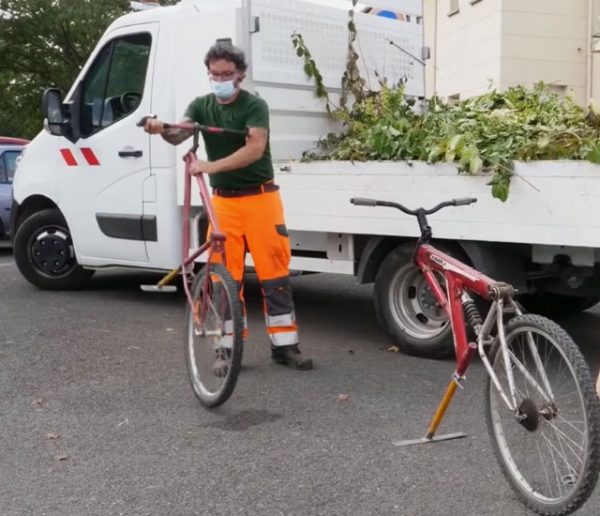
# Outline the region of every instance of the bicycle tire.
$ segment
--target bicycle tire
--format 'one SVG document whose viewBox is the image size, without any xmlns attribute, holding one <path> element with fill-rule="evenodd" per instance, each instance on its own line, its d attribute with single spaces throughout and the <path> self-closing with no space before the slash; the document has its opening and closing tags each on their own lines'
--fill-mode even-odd
<svg viewBox="0 0 600 516">
<path fill-rule="evenodd" d="M 237 285 L 227 270 L 221 264 L 210 264 L 210 286 L 205 290 L 210 290 L 210 298 L 207 302 L 209 316 L 205 318 L 203 328 L 195 323 L 194 313 L 188 303 L 186 310 L 185 355 L 189 378 L 192 389 L 201 404 L 209 408 L 218 406 L 226 402 L 233 392 L 240 372 L 243 350 L 243 311 Z M 201 306 L 207 270 L 206 265 L 195 278 L 191 288 L 194 310 Z M 218 352 L 224 358 L 219 369 L 223 374 L 214 372 Z M 205 332 L 220 333 L 222 336 L 209 335 Z M 231 327 L 227 329 L 225 320 L 231 321 Z M 218 296 L 216 309 L 213 296 Z"/>
<path fill-rule="evenodd" d="M 512 368 L 518 397 L 517 404 L 521 418 L 520 422 L 502 401 L 489 375 L 486 388 L 486 421 L 495 455 L 506 478 L 519 499 L 532 510 L 545 516 L 560 516 L 569 514 L 581 507 L 590 496 L 596 484 L 600 468 L 600 407 L 588 367 L 580 351 L 569 335 L 556 323 L 539 315 L 528 314 L 514 317 L 505 327 L 508 349 L 537 381 L 543 382 L 533 362 L 534 355 L 528 350 L 527 335 L 531 335 L 539 352 L 545 341 L 552 346 L 547 354 L 539 353 L 553 395 L 553 403 L 547 403 L 515 364 Z M 492 366 L 506 390 L 507 377 L 503 370 L 503 360 L 499 341 L 497 337 L 490 353 Z M 528 464 L 539 460 L 527 479 L 524 471 Z M 571 382 L 566 386 L 573 390 L 566 391 L 559 383 L 561 379 Z M 548 450 L 552 459 L 546 463 L 542 451 Z M 573 410 L 578 410 L 577 419 L 568 419 Z M 508 434 L 514 434 L 514 443 L 509 444 Z M 558 447 L 550 441 L 557 437 Z M 554 465 L 554 472 L 548 469 Z"/>
</svg>

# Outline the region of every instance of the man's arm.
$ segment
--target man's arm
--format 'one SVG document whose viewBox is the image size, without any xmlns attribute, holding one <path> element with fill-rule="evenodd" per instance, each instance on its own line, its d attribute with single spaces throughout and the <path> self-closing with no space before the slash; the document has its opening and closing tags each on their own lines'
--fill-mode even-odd
<svg viewBox="0 0 600 516">
<path fill-rule="evenodd" d="M 146 120 L 144 130 L 150 134 L 160 134 L 165 141 L 174 145 L 178 145 L 191 136 L 191 132 L 181 129 L 174 129 L 176 128 L 165 129 L 162 121 L 150 118 Z M 180 123 L 188 123 L 192 121 L 185 117 Z"/>
<path fill-rule="evenodd" d="M 199 160 L 195 162 L 192 173 L 205 173 L 210 174 L 228 172 L 244 168 L 262 158 L 266 149 L 268 141 L 268 131 L 262 128 L 250 127 L 246 139 L 246 144 L 235 152 L 230 155 L 215 161 L 207 162 Z"/>
</svg>

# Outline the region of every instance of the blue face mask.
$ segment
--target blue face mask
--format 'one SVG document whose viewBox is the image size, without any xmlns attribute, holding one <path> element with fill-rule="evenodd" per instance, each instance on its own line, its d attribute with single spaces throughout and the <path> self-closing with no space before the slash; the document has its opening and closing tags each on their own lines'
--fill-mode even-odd
<svg viewBox="0 0 600 516">
<path fill-rule="evenodd" d="M 230 98 L 235 94 L 236 90 L 235 81 L 233 80 L 220 82 L 218 81 L 210 80 L 210 84 L 212 91 L 218 99 L 222 100 L 226 100 Z"/>
</svg>

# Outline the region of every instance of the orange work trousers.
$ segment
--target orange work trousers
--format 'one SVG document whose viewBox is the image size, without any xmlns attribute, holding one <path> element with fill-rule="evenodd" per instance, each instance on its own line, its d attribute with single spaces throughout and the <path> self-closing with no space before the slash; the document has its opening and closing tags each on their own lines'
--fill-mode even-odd
<svg viewBox="0 0 600 516">
<path fill-rule="evenodd" d="M 246 251 L 251 253 L 261 288 L 267 332 L 273 347 L 299 344 L 299 340 L 289 275 L 289 268 L 291 253 L 288 233 L 285 224 L 282 202 L 278 190 L 251 195 L 230 197 L 212 195 L 212 202 L 219 229 L 226 237 L 225 247 L 226 267 L 240 287 L 240 295 L 243 302 L 243 283 Z M 217 253 L 212 257 L 215 262 L 221 261 L 221 257 Z"/>
</svg>

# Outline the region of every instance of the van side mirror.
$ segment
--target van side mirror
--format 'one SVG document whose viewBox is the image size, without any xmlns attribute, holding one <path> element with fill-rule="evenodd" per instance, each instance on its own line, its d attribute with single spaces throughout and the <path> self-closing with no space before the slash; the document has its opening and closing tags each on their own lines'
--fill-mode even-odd
<svg viewBox="0 0 600 516">
<path fill-rule="evenodd" d="M 67 132 L 68 126 L 68 117 L 65 116 L 65 109 L 62 102 L 62 94 L 60 90 L 53 88 L 49 88 L 44 91 L 42 99 L 42 112 L 45 119 L 45 127 L 51 135 L 63 136 Z"/>
</svg>

